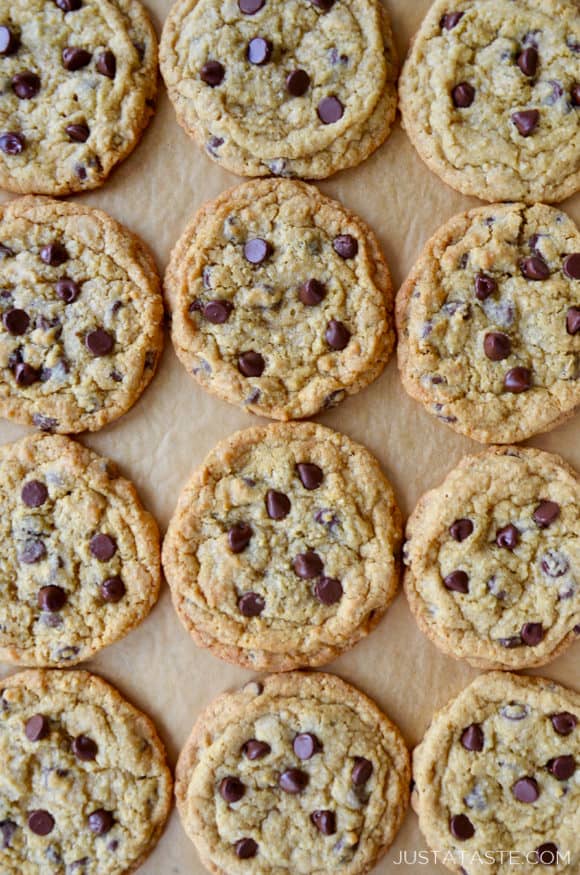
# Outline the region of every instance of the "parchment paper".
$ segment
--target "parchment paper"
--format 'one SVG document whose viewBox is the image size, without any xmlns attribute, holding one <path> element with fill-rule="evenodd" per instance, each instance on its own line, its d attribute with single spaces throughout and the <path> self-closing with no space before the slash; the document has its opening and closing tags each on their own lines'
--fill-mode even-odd
<svg viewBox="0 0 580 875">
<path fill-rule="evenodd" d="M 183 483 L 217 441 L 259 420 L 203 392 L 179 364 L 168 341 L 160 367 L 152 385 L 129 413 L 97 434 L 81 436 L 84 443 L 117 461 L 125 475 L 134 481 L 145 504 L 165 530 Z M 158 605 L 143 625 L 85 666 L 100 673 L 155 719 L 173 763 L 201 709 L 220 692 L 242 685 L 253 676 L 247 671 L 227 665 L 195 645 L 177 620 L 165 585 Z M 104 209 L 148 241 L 163 271 L 171 248 L 193 213 L 202 203 L 241 181 L 209 160 L 182 131 L 162 87 L 158 111 L 140 146 L 99 191 L 79 197 L 87 204 Z M 398 124 L 386 144 L 360 167 L 337 175 L 319 186 L 365 218 L 378 233 L 398 288 L 428 237 L 452 215 L 479 203 L 455 193 L 424 167 Z M 403 513 L 408 516 L 420 494 L 439 483 L 464 454 L 477 452 L 481 445 L 456 435 L 404 394 L 393 359 L 380 379 L 367 389 L 317 419 L 363 443 L 377 456 L 394 486 Z M 327 667 L 369 694 L 400 727 L 411 747 L 419 741 L 433 713 L 470 681 L 477 671 L 440 653 L 418 630 L 401 592 L 376 631 L 353 650 Z M 145 875 L 201 875 L 205 872 L 174 811 L 167 830 L 154 853 L 140 870 Z M 376 869 L 377 875 L 394 875 L 403 871 L 430 874 L 448 871 L 440 865 L 397 866 L 400 852 L 427 848 L 411 811 L 394 845 Z M 431 0 L 386 0 L 401 59 Z M 560 454 L 580 470 L 580 414 L 564 426 L 529 443 Z M 580 644 L 573 645 L 566 654 L 537 672 L 578 688 Z M 147 0 L 159 34 L 172 0 Z M 20 438 L 27 429 L 0 420 L 0 444 Z M 562 205 L 580 223 L 580 194 Z M 13 671 L 7 666 L 0 666 L 0 677 Z"/>
</svg>

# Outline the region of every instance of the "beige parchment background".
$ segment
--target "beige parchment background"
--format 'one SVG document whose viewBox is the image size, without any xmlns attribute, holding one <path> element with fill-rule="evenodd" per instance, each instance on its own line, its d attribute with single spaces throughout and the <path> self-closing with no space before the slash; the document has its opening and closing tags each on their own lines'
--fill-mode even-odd
<svg viewBox="0 0 580 875">
<path fill-rule="evenodd" d="M 135 482 L 143 500 L 165 530 L 179 492 L 191 472 L 218 440 L 257 421 L 254 417 L 204 393 L 179 364 L 168 341 L 157 377 L 130 413 L 97 434 L 82 436 L 81 441 L 118 462 L 124 474 Z M 219 693 L 250 680 L 250 672 L 227 665 L 194 645 L 174 614 L 166 586 L 159 603 L 143 626 L 86 665 L 117 685 L 124 694 L 153 717 L 167 745 L 172 764 L 201 709 Z M 161 271 L 165 268 L 170 250 L 194 211 L 204 202 L 240 181 L 211 162 L 179 129 L 165 91 L 161 88 L 158 112 L 139 147 L 101 190 L 80 197 L 82 202 L 104 209 L 143 237 L 152 248 Z M 387 143 L 362 166 L 337 175 L 319 186 L 365 218 L 378 233 L 398 288 L 427 238 L 452 215 L 479 203 L 452 191 L 424 167 L 398 124 Z M 441 481 L 464 454 L 478 451 L 479 445 L 458 436 L 404 395 L 393 360 L 376 384 L 319 417 L 320 421 L 366 444 L 378 458 L 394 485 L 404 515 L 408 515 L 422 492 Z M 458 692 L 477 672 L 443 655 L 419 633 L 401 593 L 376 631 L 349 653 L 327 667 L 366 692 L 397 722 L 411 747 L 419 741 L 434 711 Z M 204 871 L 174 812 L 165 835 L 141 871 L 144 875 L 203 875 Z M 427 848 L 411 811 L 394 845 L 375 871 L 381 875 L 409 872 L 431 875 L 448 870 L 437 864 L 403 867 L 395 863 L 401 851 Z M 430 4 L 430 0 L 386 0 L 401 57 Z M 533 445 L 561 454 L 580 470 L 580 414 L 564 426 L 532 441 Z M 539 673 L 578 688 L 579 643 Z M 159 33 L 172 0 L 147 0 Z M 0 443 L 21 437 L 26 429 L 0 420 Z M 562 206 L 580 222 L 580 194 Z M 8 666 L 0 666 L 0 677 L 12 671 Z"/>
</svg>

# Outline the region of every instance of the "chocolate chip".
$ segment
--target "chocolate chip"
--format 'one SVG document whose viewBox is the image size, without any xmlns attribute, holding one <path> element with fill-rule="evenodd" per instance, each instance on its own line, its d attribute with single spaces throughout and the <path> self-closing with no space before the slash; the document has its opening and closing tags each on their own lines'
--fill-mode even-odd
<svg viewBox="0 0 580 875">
<path fill-rule="evenodd" d="M 509 370 L 504 377 L 504 386 L 506 390 L 512 393 L 517 394 L 527 391 L 531 388 L 531 374 L 530 370 L 522 366 L 518 366 Z"/>
<path fill-rule="evenodd" d="M 464 517 L 453 522 L 449 529 L 450 534 L 453 539 L 458 542 L 462 542 L 471 535 L 474 529 L 473 521 Z"/>
<path fill-rule="evenodd" d="M 568 780 L 576 772 L 576 764 L 574 756 L 570 755 L 563 755 L 550 760 L 547 765 L 548 770 L 559 780 L 562 781 Z"/>
<path fill-rule="evenodd" d="M 25 725 L 25 734 L 27 739 L 32 742 L 37 742 L 47 737 L 50 730 L 49 720 L 44 716 L 40 714 L 37 714 L 28 719 Z"/>
<path fill-rule="evenodd" d="M 203 65 L 200 72 L 200 78 L 207 84 L 212 87 L 219 86 L 223 81 L 225 74 L 225 67 L 218 61 L 210 60 Z"/>
<path fill-rule="evenodd" d="M 257 593 L 251 592 L 247 592 L 238 599 L 238 609 L 243 616 L 250 617 L 255 617 L 260 615 L 263 611 L 265 607 L 265 602 L 263 597 Z"/>
<path fill-rule="evenodd" d="M 99 73 L 109 78 L 114 79 L 116 74 L 116 58 L 112 51 L 107 50 L 99 54 L 96 64 L 96 68 Z"/>
<path fill-rule="evenodd" d="M 252 761 L 261 759 L 268 755 L 271 751 L 270 745 L 264 742 L 254 739 L 249 739 L 243 746 L 242 750 L 247 759 Z"/>
<path fill-rule="evenodd" d="M 85 735 L 82 734 L 73 739 L 72 746 L 72 750 L 76 758 L 82 761 L 95 761 L 98 751 L 98 746 L 95 741 Z"/>
<path fill-rule="evenodd" d="M 552 715 L 550 718 L 554 729 L 559 735 L 566 736 L 570 735 L 573 732 L 577 725 L 577 717 L 569 712 L 562 712 Z"/>
<path fill-rule="evenodd" d="M 280 775 L 278 783 L 281 789 L 285 792 L 291 794 L 299 794 L 305 789 L 309 781 L 309 776 L 301 770 L 293 768 L 285 771 Z"/>
<path fill-rule="evenodd" d="M 254 238 L 247 241 L 244 246 L 244 256 L 249 263 L 254 264 L 262 264 L 272 252 L 272 248 L 268 242 L 262 238 Z"/>
<path fill-rule="evenodd" d="M 557 578 L 566 574 L 569 569 L 569 563 L 566 557 L 560 552 L 553 549 L 549 549 L 542 559 L 541 564 L 542 569 L 546 575 L 553 578 Z"/>
<path fill-rule="evenodd" d="M 542 257 L 538 255 L 534 255 L 521 260 L 520 265 L 520 269 L 523 276 L 527 279 L 535 281 L 542 281 L 546 279 L 550 276 L 550 269 Z"/>
<path fill-rule="evenodd" d="M 41 84 L 39 76 L 33 72 L 28 70 L 14 75 L 11 82 L 14 93 L 21 99 L 30 99 L 36 96 L 40 90 Z"/>
<path fill-rule="evenodd" d="M 327 836 L 336 833 L 336 818 L 334 812 L 327 810 L 316 810 L 311 815 L 311 819 L 313 823 L 322 834 Z"/>
<path fill-rule="evenodd" d="M 265 65 L 271 58 L 273 47 L 271 42 L 261 37 L 255 37 L 248 43 L 247 50 L 247 58 L 250 63 L 260 66 Z"/>
<path fill-rule="evenodd" d="M 540 114 L 538 110 L 524 110 L 512 114 L 511 119 L 520 134 L 524 137 L 530 136 L 535 130 L 539 122 Z"/>
<path fill-rule="evenodd" d="M 13 55 L 18 49 L 20 44 L 20 37 L 7 26 L 0 26 L 0 55 L 5 56 Z"/>
<path fill-rule="evenodd" d="M 3 314 L 2 320 L 5 327 L 11 335 L 19 336 L 24 334 L 28 329 L 30 321 L 29 317 L 25 310 L 14 308 L 7 311 Z"/>
<path fill-rule="evenodd" d="M 472 838 L 475 832 L 473 825 L 467 816 L 462 814 L 452 816 L 449 823 L 450 830 L 453 836 L 460 841 L 464 841 Z"/>
<path fill-rule="evenodd" d="M 529 777 L 524 777 L 515 782 L 512 788 L 512 793 L 517 801 L 528 804 L 535 802 L 539 797 L 540 793 L 537 781 L 533 778 Z"/>
<path fill-rule="evenodd" d="M 252 15 L 259 11 L 265 5 L 265 0 L 238 0 L 238 5 L 241 12 L 247 15 Z"/>
<path fill-rule="evenodd" d="M 12 155 L 21 154 L 25 148 L 26 142 L 24 135 L 18 132 L 5 132 L 0 135 L 0 148 L 5 154 Z"/>
<path fill-rule="evenodd" d="M 10 257 L 13 257 L 14 253 L 11 249 L 3 244 L 0 244 L 0 261 Z"/>
<path fill-rule="evenodd" d="M 464 730 L 461 736 L 461 745 L 467 750 L 473 752 L 478 752 L 484 749 L 484 734 L 480 724 L 472 724 Z"/>
<path fill-rule="evenodd" d="M 335 252 L 343 259 L 350 259 L 356 256 L 358 252 L 358 242 L 356 238 L 349 234 L 342 234 L 333 239 L 333 247 Z"/>
<path fill-rule="evenodd" d="M 258 851 L 258 844 L 251 838 L 242 838 L 235 843 L 234 847 L 236 855 L 240 859 L 249 859 L 255 857 Z M 244 0 L 240 0 L 240 4 L 245 1 Z"/>
<path fill-rule="evenodd" d="M 534 647 L 540 644 L 544 637 L 544 631 L 542 623 L 529 622 L 522 626 L 520 634 L 523 642 L 529 646 Z"/>
<path fill-rule="evenodd" d="M 227 776 L 222 779 L 219 786 L 219 792 L 223 799 L 230 804 L 238 801 L 245 795 L 245 786 L 239 779 L 234 776 Z"/>
<path fill-rule="evenodd" d="M 44 504 L 48 497 L 48 490 L 43 482 L 36 480 L 31 480 L 24 484 L 21 491 L 21 497 L 23 502 L 29 507 L 39 507 Z"/>
<path fill-rule="evenodd" d="M 317 109 L 317 113 L 319 118 L 323 124 L 333 124 L 340 120 L 343 115 L 344 108 L 340 100 L 336 96 L 331 96 L 322 99 L 319 103 Z"/>
<path fill-rule="evenodd" d="M 126 588 L 121 578 L 117 576 L 115 576 L 105 580 L 100 587 L 101 596 L 105 602 L 112 603 L 118 603 L 124 596 L 126 592 Z"/>
<path fill-rule="evenodd" d="M 536 849 L 536 859 L 539 864 L 551 866 L 556 865 L 558 858 L 558 847 L 553 843 L 549 842 L 543 844 Z"/>
<path fill-rule="evenodd" d="M 563 269 L 565 274 L 571 279 L 580 280 L 580 253 L 573 253 L 566 257 L 563 263 Z"/>
<path fill-rule="evenodd" d="M 64 48 L 62 52 L 62 62 L 65 69 L 72 71 L 76 71 L 87 66 L 90 62 L 92 57 L 91 53 L 83 49 L 69 46 Z"/>
<path fill-rule="evenodd" d="M 240 553 L 246 548 L 250 541 L 253 533 L 251 526 L 246 523 L 242 522 L 233 525 L 228 532 L 228 541 L 230 549 L 234 554 Z"/>
<path fill-rule="evenodd" d="M 322 469 L 314 463 L 298 463 L 296 466 L 299 477 L 303 486 L 308 490 L 313 490 L 318 488 L 321 484 L 324 477 Z"/>
<path fill-rule="evenodd" d="M 466 108 L 472 105 L 475 97 L 475 90 L 473 86 L 465 81 L 457 85 L 453 88 L 451 93 L 454 106 L 457 108 Z"/>
<path fill-rule="evenodd" d="M 304 95 L 310 86 L 310 78 L 306 71 L 302 69 L 296 69 L 289 73 L 286 79 L 286 87 L 288 92 L 291 96 L 298 97 Z"/>
<path fill-rule="evenodd" d="M 59 280 L 56 284 L 56 295 L 67 304 L 74 302 L 80 294 L 80 286 L 70 278 L 64 277 Z"/>
<path fill-rule="evenodd" d="M 117 546 L 116 542 L 110 535 L 99 533 L 92 537 L 89 545 L 90 553 L 98 560 L 102 562 L 109 561 L 115 554 L 117 550 Z"/>
<path fill-rule="evenodd" d="M 222 324 L 227 321 L 233 309 L 233 304 L 227 300 L 214 300 L 207 303 L 203 309 L 204 318 L 211 323 L 216 324 Z"/>
<path fill-rule="evenodd" d="M 453 29 L 460 21 L 464 14 L 463 12 L 453 12 L 444 14 L 440 21 L 441 28 L 449 31 Z"/>
<path fill-rule="evenodd" d="M 538 52 L 535 47 L 530 47 L 523 50 L 519 55 L 517 59 L 517 64 L 523 74 L 529 77 L 535 76 L 537 70 L 539 59 Z"/>
<path fill-rule="evenodd" d="M 505 638 L 499 638 L 498 641 L 499 644 L 507 649 L 514 649 L 522 646 L 523 642 L 520 636 L 512 636 Z M 518 719 L 517 717 L 512 719 Z"/>
<path fill-rule="evenodd" d="M 56 4 L 62 11 L 66 13 L 80 9 L 82 5 L 82 0 L 53 0 Z"/>
<path fill-rule="evenodd" d="M 323 563 L 318 554 L 313 551 L 307 551 L 306 553 L 298 554 L 293 562 L 293 567 L 296 574 L 302 579 L 312 579 L 319 576 L 323 570 Z"/>
<path fill-rule="evenodd" d="M 580 330 L 580 308 L 576 307 L 572 307 L 568 309 L 566 322 L 567 332 L 571 335 L 576 335 Z"/>
<path fill-rule="evenodd" d="M 353 786 L 360 787 L 367 783 L 373 773 L 374 767 L 372 762 L 363 757 L 354 757 L 354 764 L 351 775 L 351 779 Z"/>
<path fill-rule="evenodd" d="M 519 530 L 513 524 L 509 524 L 497 531 L 496 538 L 496 543 L 499 547 L 513 551 L 519 542 L 520 536 Z"/>
<path fill-rule="evenodd" d="M 495 279 L 488 275 L 481 273 L 475 277 L 475 294 L 478 300 L 484 301 L 497 290 L 497 283 Z"/>
<path fill-rule="evenodd" d="M 328 323 L 325 334 L 326 341 L 331 348 L 338 351 L 345 349 L 349 342 L 351 337 L 351 333 L 344 324 L 340 321 L 332 319 Z"/>
<path fill-rule="evenodd" d="M 329 606 L 339 602 L 343 594 L 343 587 L 338 579 L 322 576 L 316 582 L 314 586 L 314 595 L 319 602 L 324 605 Z"/>
<path fill-rule="evenodd" d="M 18 826 L 15 822 L 8 819 L 0 820 L 0 834 L 2 837 L 2 842 L 0 845 L 0 849 L 5 849 L 10 848 L 12 839 L 18 828 Z"/>
<path fill-rule="evenodd" d="M 466 572 L 461 570 L 457 570 L 452 572 L 444 578 L 444 585 L 448 590 L 465 594 L 469 592 L 469 578 Z"/>
<path fill-rule="evenodd" d="M 85 345 L 91 354 L 97 357 L 101 357 L 110 354 L 114 347 L 115 342 L 112 336 L 102 328 L 98 328 L 86 334 L 85 339 Z"/>
<path fill-rule="evenodd" d="M 46 549 L 44 543 L 40 540 L 28 540 L 19 554 L 19 561 L 25 564 L 34 564 L 46 557 Z"/>
<path fill-rule="evenodd" d="M 246 377 L 260 377 L 265 369 L 265 361 L 261 354 L 252 350 L 242 352 L 238 358 L 238 369 L 241 374 Z"/>
<path fill-rule="evenodd" d="M 488 332 L 484 338 L 484 350 L 486 357 L 492 361 L 499 361 L 508 357 L 511 353 L 511 339 L 506 335 L 499 332 Z"/>
<path fill-rule="evenodd" d="M 322 11 L 326 12 L 330 10 L 334 4 L 335 0 L 310 0 L 311 3 Z"/>
<path fill-rule="evenodd" d="M 576 107 L 580 106 L 580 84 L 575 84 L 571 90 L 571 99 L 572 105 Z"/>
<path fill-rule="evenodd" d="M 561 510 L 560 505 L 556 502 L 548 500 L 542 500 L 535 510 L 532 516 L 535 523 L 541 528 L 548 528 L 560 515 Z"/>
<path fill-rule="evenodd" d="M 60 586 L 50 585 L 41 588 L 38 592 L 37 599 L 40 609 L 45 612 L 52 613 L 57 613 L 64 607 L 67 601 L 67 594 Z"/>
<path fill-rule="evenodd" d="M 310 279 L 303 283 L 299 290 L 299 298 L 302 303 L 307 306 L 316 306 L 320 304 L 325 297 L 327 292 L 326 285 L 315 279 Z"/>
<path fill-rule="evenodd" d="M 266 507 L 268 515 L 271 519 L 279 520 L 285 518 L 290 511 L 291 507 L 290 499 L 283 493 L 273 490 L 268 490 L 266 497 Z"/>
<path fill-rule="evenodd" d="M 71 124 L 66 126 L 65 130 L 68 136 L 71 141 L 83 143 L 87 141 L 90 135 L 90 130 L 87 124 L 81 123 L 76 124 Z"/>
<path fill-rule="evenodd" d="M 14 370 L 16 381 L 18 385 L 26 387 L 31 386 L 39 380 L 39 372 L 29 364 L 23 363 L 18 363 Z"/>
<path fill-rule="evenodd" d="M 66 248 L 61 243 L 54 243 L 43 247 L 40 251 L 40 259 L 46 264 L 50 266 L 59 266 L 68 261 L 69 257 Z"/>
<path fill-rule="evenodd" d="M 98 809 L 90 814 L 88 817 L 88 825 L 90 830 L 97 835 L 103 835 L 109 832 L 112 828 L 115 822 L 112 813 L 104 809 Z"/>
<path fill-rule="evenodd" d="M 297 757 L 302 760 L 307 760 L 322 750 L 322 746 L 317 737 L 311 733 L 303 733 L 296 736 L 293 741 L 293 750 Z"/>
<path fill-rule="evenodd" d="M 44 810 L 36 810 L 28 813 L 28 825 L 31 831 L 37 835 L 42 836 L 46 836 L 53 830 L 55 823 L 54 819 L 48 811 Z"/>
</svg>

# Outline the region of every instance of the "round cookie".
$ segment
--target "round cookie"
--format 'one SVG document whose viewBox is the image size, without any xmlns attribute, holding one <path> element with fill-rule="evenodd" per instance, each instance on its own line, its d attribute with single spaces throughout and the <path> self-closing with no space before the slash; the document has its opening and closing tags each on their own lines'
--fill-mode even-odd
<svg viewBox="0 0 580 875">
<path fill-rule="evenodd" d="M 415 37 L 401 75 L 399 91 L 403 125 L 420 156 L 440 178 L 459 191 L 485 200 L 554 201 L 570 197 L 580 186 L 580 76 L 578 56 L 580 49 L 580 21 L 575 0 L 435 0 Z"/>
<path fill-rule="evenodd" d="M 0 67 L 3 83 L 0 99 L 0 186 L 19 193 L 67 194 L 101 186 L 113 168 L 134 149 L 153 112 L 157 85 L 157 38 L 146 11 L 138 0 L 12 0 L 4 3 L 0 23 Z"/>
<path fill-rule="evenodd" d="M 434 717 L 420 745 L 413 752 L 414 789 L 412 799 L 422 833 L 440 861 L 458 875 L 511 875 L 515 870 L 525 875 L 537 875 L 542 871 L 576 875 L 580 861 L 580 695 L 549 680 L 496 672 L 478 677 Z"/>
<path fill-rule="evenodd" d="M 345 436 L 313 423 L 292 423 L 245 429 L 218 443 L 183 490 L 163 544 L 163 565 L 178 615 L 197 643 L 224 659 L 253 669 L 283 670 L 324 664 L 356 643 L 374 628 L 397 592 L 399 580 L 398 550 L 401 538 L 401 519 L 391 488 L 371 453 Z"/>
<path fill-rule="evenodd" d="M 580 400 L 580 233 L 568 215 L 545 205 L 495 204 L 455 216 L 432 236 L 397 296 L 398 360 L 403 383 L 408 393 L 455 431 L 485 443 L 512 443 L 553 428 L 573 414 Z"/>
<path fill-rule="evenodd" d="M 99 677 L 84 671 L 37 671 L 22 672 L 0 681 L 0 757 L 3 764 L 0 791 L 0 865 L 3 875 L 38 875 L 61 872 L 97 875 L 128 875 L 140 866 L 160 837 L 171 806 L 172 780 L 162 743 L 151 720 L 122 697 L 118 691 Z"/>
<path fill-rule="evenodd" d="M 393 295 L 389 272 L 375 235 L 361 219 L 311 186 L 291 180 L 250 181 L 220 196 L 200 209 L 174 249 L 164 280 L 172 312 L 172 338 L 178 357 L 205 389 L 254 413 L 284 420 L 311 416 L 371 383 L 381 373 L 392 352 L 394 340 L 391 311 Z"/>
<path fill-rule="evenodd" d="M 548 663 L 576 639 L 580 631 L 580 488 L 578 475 L 559 457 L 532 448 L 502 447 L 488 449 L 479 455 L 465 457 L 440 486 L 423 495 L 407 524 L 405 591 L 412 611 L 421 629 L 445 652 L 480 668 L 502 668 L 517 669 Z"/>
<path fill-rule="evenodd" d="M 163 304 L 158 276 L 151 254 L 137 237 L 100 210 L 40 197 L 27 197 L 11 201 L 0 208 L 0 415 L 45 430 L 65 433 L 99 429 L 131 408 L 153 376 L 163 344 Z"/>
<path fill-rule="evenodd" d="M 120 476 L 115 464 L 64 436 L 37 434 L 0 448 L 0 565 L 0 660 L 36 666 L 69 666 L 88 658 L 107 645 L 124 636 L 146 617 L 157 599 L 160 584 L 159 535 L 155 521 L 143 508 L 132 484 Z"/>
<path fill-rule="evenodd" d="M 271 676 L 219 697 L 201 714 L 179 758 L 176 773 L 176 799 L 183 826 L 197 848 L 204 865 L 215 875 L 290 873 L 297 875 L 335 871 L 344 875 L 363 875 L 391 845 L 406 813 L 410 773 L 408 752 L 398 728 L 364 695 L 332 674 L 296 672 Z"/>
<path fill-rule="evenodd" d="M 280 0 L 177 0 L 164 25 L 160 53 L 161 71 L 181 125 L 215 161 L 234 173 L 247 176 L 277 176 L 324 178 L 341 169 L 357 165 L 379 147 L 389 134 L 396 115 L 397 58 L 387 14 L 379 0 L 298 0 L 290 5 Z"/>
</svg>

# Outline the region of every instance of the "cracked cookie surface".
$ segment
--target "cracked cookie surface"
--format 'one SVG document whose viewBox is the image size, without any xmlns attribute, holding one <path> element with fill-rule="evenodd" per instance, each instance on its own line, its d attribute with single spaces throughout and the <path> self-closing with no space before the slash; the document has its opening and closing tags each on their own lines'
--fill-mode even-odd
<svg viewBox="0 0 580 875">
<path fill-rule="evenodd" d="M 398 551 L 401 535 L 400 515 L 390 486 L 373 455 L 341 434 L 312 423 L 296 423 L 246 429 L 219 443 L 183 489 L 163 546 L 163 565 L 178 615 L 196 642 L 222 658 L 255 669 L 285 670 L 302 666 L 321 666 L 371 632 L 393 599 L 398 586 Z"/>
<path fill-rule="evenodd" d="M 148 250 L 136 236 L 100 210 L 30 195 L 0 207 L 0 415 L 44 430 L 68 433 L 99 429 L 131 408 L 153 376 L 163 344 L 163 304 L 156 267 Z"/>
<path fill-rule="evenodd" d="M 132 151 L 152 114 L 157 87 L 157 42 L 155 33 L 144 7 L 136 0 L 11 0 L 4 0 L 0 23 L 0 66 L 4 83 L 0 97 L 0 183 L 2 187 L 19 193 L 66 194 L 99 187 L 115 166 Z"/>
<path fill-rule="evenodd" d="M 399 92 L 404 127 L 420 156 L 437 175 L 457 190 L 487 200 L 558 201 L 572 195 L 580 185 L 580 22 L 576 0 L 450 0 L 436 0 L 416 35 L 402 73 Z"/>
<path fill-rule="evenodd" d="M 411 801 L 419 817 L 420 828 L 432 849 L 445 856 L 445 863 L 453 872 L 474 875 L 508 875 L 516 868 L 524 875 L 545 871 L 575 875 L 580 861 L 580 726 L 580 695 L 549 680 L 496 672 L 479 677 L 436 715 L 413 756 L 413 774 L 416 784 Z"/>
<path fill-rule="evenodd" d="M 245 183 L 202 207 L 174 249 L 164 281 L 172 312 L 172 338 L 177 354 L 185 366 L 207 390 L 252 412 L 283 420 L 314 415 L 321 407 L 329 407 L 372 382 L 382 371 L 393 349 L 392 290 L 389 272 L 374 233 L 358 217 L 311 186 L 295 181 L 268 180 Z"/>
<path fill-rule="evenodd" d="M 544 205 L 494 204 L 453 217 L 430 239 L 397 296 L 396 314 L 399 337 L 398 358 L 402 381 L 409 394 L 453 429 L 483 443 L 512 443 L 553 428 L 572 415 L 580 400 L 580 233 L 571 219 L 559 210 Z"/>
<path fill-rule="evenodd" d="M 492 448 L 479 455 L 466 457 L 439 486 L 422 496 L 407 525 L 405 588 L 410 607 L 422 630 L 444 651 L 458 658 L 465 658 L 475 667 L 520 669 L 549 662 L 578 638 L 580 631 L 580 542 L 579 529 L 580 486 L 577 474 L 558 456 L 528 448 Z"/>
<path fill-rule="evenodd" d="M 199 718 L 179 759 L 176 775 L 177 802 L 183 825 L 195 844 L 205 866 L 218 875 L 289 873 L 293 875 L 319 875 L 333 871 L 346 875 L 366 874 L 392 842 L 406 812 L 410 774 L 408 753 L 398 728 L 364 695 L 335 676 L 321 673 L 288 673 L 249 683 L 240 692 L 226 693 L 213 702 Z"/>
<path fill-rule="evenodd" d="M 139 867 L 158 840 L 170 810 L 172 783 L 163 746 L 152 722 L 100 677 L 81 671 L 38 671 L 22 672 L 0 681 L 0 756 L 3 764 L 0 782 L 0 867 L 3 875 L 42 875 L 64 871 L 77 875 L 127 875 Z"/>
<path fill-rule="evenodd" d="M 145 618 L 156 601 L 160 584 L 159 536 L 155 520 L 143 508 L 132 484 L 120 476 L 114 463 L 63 436 L 34 435 L 0 449 L 0 521 L 1 548 L 0 658 L 25 665 L 68 666 L 87 659 L 105 646 L 122 637 Z"/>
<path fill-rule="evenodd" d="M 267 175 L 324 178 L 337 171 L 360 163 L 386 140 L 395 119 L 397 102 L 396 87 L 397 65 L 395 49 L 386 11 L 377 0 L 298 0 L 290 5 L 280 0 L 177 0 L 164 26 L 160 52 L 161 70 L 180 123 L 210 157 L 232 172 L 249 176 Z"/>
</svg>

